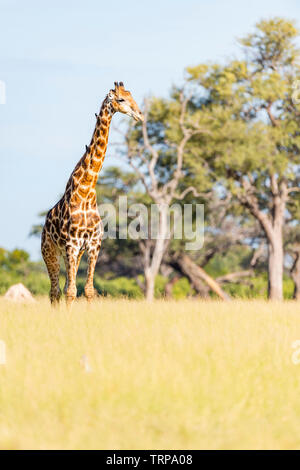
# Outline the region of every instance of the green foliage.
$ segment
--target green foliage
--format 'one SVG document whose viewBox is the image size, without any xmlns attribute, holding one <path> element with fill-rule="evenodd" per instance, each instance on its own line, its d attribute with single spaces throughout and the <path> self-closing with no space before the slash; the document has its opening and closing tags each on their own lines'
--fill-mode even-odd
<svg viewBox="0 0 300 470">
<path fill-rule="evenodd" d="M 283 286 L 284 298 L 287 299 L 293 299 L 294 289 L 294 283 L 290 277 L 288 277 L 285 273 L 283 281 Z"/>
<path fill-rule="evenodd" d="M 33 262 L 29 261 L 29 254 L 21 250 L 14 250 L 10 252 L 0 247 L 0 295 L 3 295 L 11 285 L 21 282 L 35 295 L 48 295 L 50 286 L 49 279 L 44 266 L 42 262 Z M 104 279 L 97 274 L 95 277 L 95 287 L 99 295 L 115 297 L 120 298 L 124 297 L 134 299 L 139 299 L 143 298 L 143 293 L 135 279 L 126 277 L 119 277 L 112 279 Z M 207 265 L 207 272 L 215 277 L 231 272 L 235 270 L 244 269 L 249 259 L 250 251 L 243 247 L 237 246 L 230 250 L 225 257 L 217 255 Z M 223 286 L 224 290 L 228 292 L 232 297 L 243 298 L 267 298 L 267 277 L 265 273 L 256 272 L 254 277 L 249 278 L 240 283 L 228 283 Z M 187 278 L 182 277 L 173 285 L 172 294 L 175 299 L 182 299 L 195 294 Z M 155 298 L 163 298 L 165 294 L 165 286 L 168 281 L 168 279 L 160 275 L 156 277 L 155 286 Z M 289 277 L 285 276 L 284 283 L 284 295 L 286 299 L 291 299 L 293 295 L 293 291 L 294 287 L 293 282 Z M 77 280 L 78 296 L 83 295 L 84 291 L 85 277 L 80 275 Z M 2 266 L 7 266 L 8 260 L 13 260 L 8 270 Z M 64 284 L 64 276 L 60 280 L 60 285 L 63 290 Z M 142 275 L 139 280 L 143 282 Z"/>
<path fill-rule="evenodd" d="M 243 279 L 243 282 L 233 283 L 226 283 L 221 287 L 233 298 L 242 298 L 246 299 L 257 298 L 267 299 L 267 292 L 268 282 L 266 274 L 257 273 L 252 277 L 247 279 Z"/>
<path fill-rule="evenodd" d="M 160 298 L 164 297 L 165 291 L 165 286 L 168 281 L 168 279 L 161 275 L 157 275 L 155 281 L 155 298 Z"/>
<path fill-rule="evenodd" d="M 117 279 L 107 280 L 102 279 L 98 276 L 95 276 L 94 283 L 95 288 L 100 296 L 109 296 L 118 298 L 123 297 L 135 299 L 143 298 L 143 294 L 140 288 L 134 279 L 123 277 L 115 278 Z M 77 281 L 77 293 L 79 296 L 84 294 L 85 279 L 79 278 Z"/>
<path fill-rule="evenodd" d="M 265 65 L 273 69 L 279 64 L 289 65 L 293 64 L 298 55 L 299 51 L 296 47 L 293 41 L 299 34 L 299 30 L 295 25 L 295 21 L 276 17 L 269 20 L 263 20 L 257 23 L 255 31 L 244 38 L 240 39 L 240 43 L 251 53 L 251 59 L 259 66 Z"/>
<path fill-rule="evenodd" d="M 268 295 L 268 281 L 266 273 L 256 272 L 253 277 L 246 279 L 241 283 L 228 283 L 223 286 L 224 291 L 226 291 L 232 298 L 255 299 L 267 299 Z M 283 289 L 284 299 L 288 300 L 293 298 L 294 285 L 292 279 L 285 275 L 283 281 Z"/>
<path fill-rule="evenodd" d="M 0 247 L 0 295 L 3 295 L 11 285 L 18 283 L 23 283 L 33 294 L 40 295 L 48 294 L 50 283 L 44 266 L 42 262 L 38 262 L 34 263 L 29 260 L 29 255 L 26 251 L 19 249 L 15 249 L 10 252 Z"/>
<path fill-rule="evenodd" d="M 173 297 L 178 300 L 181 299 L 185 298 L 189 296 L 193 293 L 193 290 L 187 278 L 183 277 L 182 277 L 173 285 L 172 292 Z"/>
<path fill-rule="evenodd" d="M 235 245 L 228 250 L 227 253 L 218 253 L 209 261 L 205 267 L 206 272 L 214 278 L 220 276 L 237 271 L 248 269 L 252 255 L 252 250 L 247 246 Z"/>
<path fill-rule="evenodd" d="M 277 18 L 258 23 L 254 33 L 241 40 L 246 50 L 246 58 L 244 62 L 233 61 L 223 66 L 217 64 L 201 65 L 187 69 L 191 81 L 199 84 L 199 93 L 206 97 L 197 104 L 203 113 L 208 112 L 215 117 L 209 128 L 211 132 L 198 138 L 203 157 L 211 167 L 213 177 L 218 179 L 232 192 L 243 192 L 240 186 L 243 178 L 251 175 L 251 181 L 261 195 L 268 195 L 270 191 L 269 184 L 270 173 L 276 173 L 279 180 L 284 177 L 292 182 L 295 178 L 295 168 L 291 166 L 299 163 L 295 150 L 299 143 L 297 115 L 290 106 L 293 80 L 299 75 L 299 52 L 292 43 L 298 32 L 293 23 L 282 19 Z M 191 158 L 190 163 L 195 173 L 203 163 Z M 276 120 L 277 126 L 272 125 L 270 116 Z M 285 106 L 289 105 L 289 112 L 284 111 Z"/>
<path fill-rule="evenodd" d="M 10 252 L 2 248 L 0 248 L 0 266 L 2 269 L 9 270 L 9 269 L 23 265 L 29 260 L 29 255 L 25 250 L 19 249 L 15 249 Z"/>
</svg>

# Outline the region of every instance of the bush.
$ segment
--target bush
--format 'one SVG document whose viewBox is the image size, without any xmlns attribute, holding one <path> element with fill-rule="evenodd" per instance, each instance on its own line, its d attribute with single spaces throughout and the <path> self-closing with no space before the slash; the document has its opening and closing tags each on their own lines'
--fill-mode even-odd
<svg viewBox="0 0 300 470">
<path fill-rule="evenodd" d="M 143 294 L 135 279 L 125 278 L 127 277 L 121 277 L 114 279 L 110 280 L 106 280 L 99 277 L 100 276 L 95 276 L 94 282 L 95 288 L 99 295 L 106 296 L 110 296 L 119 298 L 121 297 L 125 297 L 134 299 L 143 298 Z M 85 279 L 80 277 L 77 281 L 77 292 L 79 296 L 84 295 L 84 291 Z"/>
<path fill-rule="evenodd" d="M 28 253 L 23 250 L 17 249 L 10 252 L 0 247 L 0 295 L 3 295 L 11 285 L 22 282 L 34 295 L 48 295 L 50 287 L 50 283 L 45 265 L 42 261 L 38 262 L 30 262 Z M 97 291 L 99 295 L 115 297 L 117 298 L 124 297 L 134 299 L 141 299 L 144 295 L 136 280 L 132 278 L 120 277 L 113 279 L 105 279 L 96 274 L 94 282 Z M 268 284 L 266 272 L 256 272 L 254 277 L 244 278 L 242 283 L 232 283 L 224 284 L 223 288 L 228 294 L 234 298 L 267 298 L 267 290 Z M 243 261 L 239 263 L 240 270 L 245 267 L 243 263 L 248 255 L 245 251 L 234 250 L 227 257 L 226 263 L 221 263 L 221 258 L 217 258 L 206 267 L 207 272 L 216 277 L 221 274 L 234 270 L 232 265 L 239 259 Z M 175 299 L 181 299 L 193 294 L 194 292 L 187 278 L 182 277 L 173 285 L 172 294 Z M 155 283 L 155 298 L 164 298 L 167 279 L 161 275 L 157 275 Z M 290 300 L 293 296 L 294 284 L 291 278 L 285 273 L 283 284 L 284 298 Z M 77 276 L 78 295 L 84 294 L 85 276 Z M 62 290 L 64 285 L 63 275 L 60 279 L 60 283 Z M 139 276 L 140 281 L 144 282 L 143 276 Z M 215 298 L 217 296 L 212 292 L 211 297 Z M 220 272 L 221 267 L 223 271 Z"/>
<path fill-rule="evenodd" d="M 187 296 L 191 295 L 193 290 L 192 289 L 190 284 L 187 278 L 183 277 L 177 281 L 173 286 L 172 293 L 173 297 L 176 299 L 186 298 Z"/>
</svg>

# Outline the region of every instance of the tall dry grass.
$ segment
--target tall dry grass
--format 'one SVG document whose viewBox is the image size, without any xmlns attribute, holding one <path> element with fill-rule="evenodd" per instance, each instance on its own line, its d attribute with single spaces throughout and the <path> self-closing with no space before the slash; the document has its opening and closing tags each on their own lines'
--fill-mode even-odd
<svg viewBox="0 0 300 470">
<path fill-rule="evenodd" d="M 0 365 L 0 448 L 41 449 L 144 449 L 245 449 L 300 449 L 300 366 L 292 363 L 292 342 L 300 338 L 300 308 L 296 303 L 238 302 L 225 303 L 191 301 L 169 302 L 159 301 L 149 304 L 142 301 L 102 300 L 89 306 L 83 301 L 78 301 L 70 312 L 63 306 L 53 311 L 45 299 L 33 305 L 16 305 L 2 299 L 0 303 L 0 339 L 6 342 L 7 365 Z"/>
</svg>

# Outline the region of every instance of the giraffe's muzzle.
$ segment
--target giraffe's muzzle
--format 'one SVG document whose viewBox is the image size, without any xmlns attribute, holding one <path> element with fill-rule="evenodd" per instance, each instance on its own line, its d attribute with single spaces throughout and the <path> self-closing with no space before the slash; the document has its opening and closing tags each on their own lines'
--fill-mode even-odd
<svg viewBox="0 0 300 470">
<path fill-rule="evenodd" d="M 132 112 L 132 117 L 137 121 L 139 121 L 144 122 L 144 118 L 143 114 L 139 111 L 137 112 Z"/>
</svg>

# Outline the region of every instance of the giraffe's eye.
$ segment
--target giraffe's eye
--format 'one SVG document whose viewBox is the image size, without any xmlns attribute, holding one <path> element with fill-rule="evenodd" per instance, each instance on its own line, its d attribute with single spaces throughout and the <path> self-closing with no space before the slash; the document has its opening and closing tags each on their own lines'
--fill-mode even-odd
<svg viewBox="0 0 300 470">
<path fill-rule="evenodd" d="M 122 99 L 118 99 L 117 102 L 124 102 L 126 100 Z"/>
</svg>

